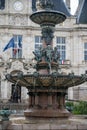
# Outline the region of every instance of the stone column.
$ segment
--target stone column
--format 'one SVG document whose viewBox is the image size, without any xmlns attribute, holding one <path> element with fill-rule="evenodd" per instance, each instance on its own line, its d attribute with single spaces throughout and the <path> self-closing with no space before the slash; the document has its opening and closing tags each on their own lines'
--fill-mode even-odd
<svg viewBox="0 0 87 130">
<path fill-rule="evenodd" d="M 35 96 L 35 107 L 38 108 L 39 104 L 39 95 L 36 91 Z"/>
<path fill-rule="evenodd" d="M 53 96 L 53 108 L 56 109 L 57 109 L 58 105 L 57 98 L 57 93 L 54 93 Z"/>
<path fill-rule="evenodd" d="M 29 108 L 34 106 L 35 104 L 35 97 L 33 92 L 29 92 L 27 93 L 29 96 L 29 102 L 28 100 L 29 104 L 28 106 Z"/>
<path fill-rule="evenodd" d="M 58 92 L 57 94 L 57 98 L 58 110 L 60 107 L 60 92 Z"/>
<path fill-rule="evenodd" d="M 60 109 L 63 109 L 64 107 L 64 94 L 62 92 L 60 95 Z"/>
<path fill-rule="evenodd" d="M 36 105 L 35 104 L 35 95 L 36 94 L 32 93 L 32 106 Z"/>
<path fill-rule="evenodd" d="M 48 107 L 51 108 L 52 108 L 52 93 L 50 92 L 48 92 Z"/>
<path fill-rule="evenodd" d="M 65 97 L 66 93 L 64 91 L 63 96 L 63 104 L 65 108 Z"/>
<path fill-rule="evenodd" d="M 29 97 L 29 108 L 32 107 L 32 99 L 33 93 L 31 92 L 28 93 Z"/>
</svg>

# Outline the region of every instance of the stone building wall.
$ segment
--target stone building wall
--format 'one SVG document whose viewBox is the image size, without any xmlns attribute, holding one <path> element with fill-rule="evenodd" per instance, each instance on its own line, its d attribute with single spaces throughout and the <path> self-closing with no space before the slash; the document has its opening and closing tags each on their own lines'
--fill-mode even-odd
<svg viewBox="0 0 87 130">
<path fill-rule="evenodd" d="M 0 99 L 3 101 L 8 101 L 11 95 L 11 83 L 7 82 L 5 78 L 5 74 L 16 70 L 18 67 L 18 70 L 22 70 L 25 75 L 27 72 L 31 72 L 35 71 L 31 69 L 29 70 L 28 70 L 24 67 L 24 63 L 27 63 L 27 65 L 31 65 L 29 63 L 31 62 L 34 57 L 33 53 L 32 52 L 34 49 L 34 39 L 36 35 L 41 36 L 40 26 L 32 22 L 29 18 L 29 17 L 32 12 L 31 8 L 32 6 L 32 0 L 20 0 L 20 6 L 15 5 L 15 2 L 19 1 L 17 0 L 6 0 L 5 7 L 5 9 L 4 10 L 0 10 L 0 54 L 1 58 L 0 65 L 1 63 L 0 70 L 1 81 L 0 90 L 0 94 L 1 98 Z M 72 16 L 69 18 L 67 18 L 67 20 L 65 22 L 58 25 L 56 27 L 54 35 L 54 41 L 53 39 L 54 45 L 55 47 L 56 45 L 56 37 L 59 36 L 66 37 L 66 63 L 62 65 L 61 64 L 62 70 L 63 72 L 69 74 L 67 73 L 73 72 L 78 75 L 85 73 L 85 72 L 87 69 L 87 62 L 85 61 L 84 60 L 84 42 L 87 42 L 87 25 L 84 25 L 76 24 L 76 17 Z M 12 53 L 10 48 L 4 52 L 3 53 L 3 49 L 8 42 L 12 37 L 12 36 L 16 34 L 17 35 L 22 35 L 23 37 L 22 43 L 23 47 L 22 58 L 20 62 L 18 58 L 17 60 L 11 59 Z M 74 94 L 74 89 L 72 88 L 71 96 L 70 93 L 68 98 L 78 99 L 77 100 L 81 98 L 82 96 L 78 96 L 78 88 L 77 86 L 77 92 L 76 94 L 76 90 Z M 27 89 L 23 88 L 22 89 L 21 91 L 22 95 L 22 101 L 26 100 L 27 98 Z M 80 91 L 79 95 L 83 95 L 81 94 L 85 91 Z M 87 97 L 85 96 L 84 96 L 83 100 L 87 100 Z M 17 61 L 20 65 L 19 69 L 18 66 Z M 73 96 L 76 95 L 76 98 Z M 84 85 L 81 86 L 84 87 Z M 86 84 L 85 87 L 87 87 Z"/>
</svg>

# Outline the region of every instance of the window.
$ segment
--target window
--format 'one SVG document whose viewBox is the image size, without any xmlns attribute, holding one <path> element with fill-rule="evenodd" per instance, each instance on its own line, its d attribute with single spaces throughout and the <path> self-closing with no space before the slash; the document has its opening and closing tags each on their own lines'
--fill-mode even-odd
<svg viewBox="0 0 87 130">
<path fill-rule="evenodd" d="M 2 11 L 5 7 L 5 0 L 0 0 L 0 8 Z"/>
<path fill-rule="evenodd" d="M 86 69 L 85 74 L 87 74 L 87 70 Z"/>
<path fill-rule="evenodd" d="M 14 48 L 12 50 L 12 58 L 22 58 L 22 36 L 20 35 L 15 35 L 13 36 L 14 40 Z"/>
<path fill-rule="evenodd" d="M 84 43 L 84 60 L 87 61 L 87 43 Z"/>
<path fill-rule="evenodd" d="M 12 102 L 17 103 L 21 102 L 21 86 L 15 86 L 15 84 L 12 84 L 11 97 L 9 101 Z"/>
<path fill-rule="evenodd" d="M 41 36 L 35 36 L 35 51 L 38 51 L 39 48 L 42 47 L 42 41 Z"/>
<path fill-rule="evenodd" d="M 63 61 L 66 59 L 66 38 L 64 37 L 58 37 L 56 38 L 56 42 L 58 49 L 58 51 L 60 55 L 60 60 Z"/>
<path fill-rule="evenodd" d="M 32 0 L 32 11 L 36 11 L 36 0 Z"/>
</svg>

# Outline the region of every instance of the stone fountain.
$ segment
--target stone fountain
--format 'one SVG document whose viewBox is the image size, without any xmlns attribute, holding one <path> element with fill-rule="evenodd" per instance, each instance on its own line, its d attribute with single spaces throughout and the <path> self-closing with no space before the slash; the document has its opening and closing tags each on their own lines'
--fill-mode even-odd
<svg viewBox="0 0 87 130">
<path fill-rule="evenodd" d="M 34 66 L 36 70 L 33 74 L 29 74 L 25 75 L 21 72 L 14 76 L 15 75 L 7 74 L 6 76 L 7 80 L 15 84 L 18 83 L 19 86 L 22 86 L 27 88 L 28 89 L 29 101 L 28 108 L 24 113 L 26 120 L 28 121 L 24 128 L 33 129 L 38 129 L 42 129 L 51 130 L 57 128 L 58 130 L 60 124 L 63 125 L 65 124 L 67 126 L 66 130 L 68 127 L 68 123 L 67 125 L 68 118 L 71 114 L 66 110 L 65 105 L 65 97 L 68 88 L 74 86 L 79 85 L 85 82 L 85 76 L 83 75 L 79 76 L 72 73 L 70 73 L 67 75 L 62 75 L 59 70 L 60 70 L 59 63 L 60 56 L 58 52 L 58 48 L 56 47 L 53 48 L 53 40 L 55 28 L 55 25 L 64 22 L 67 17 L 68 14 L 69 16 L 69 13 L 65 6 L 64 2 L 59 0 L 58 5 L 59 6 L 61 6 L 61 8 L 57 10 L 54 10 L 54 2 L 51 0 L 37 0 L 36 3 L 36 8 L 37 10 L 31 14 L 30 19 L 35 23 L 40 25 L 42 32 L 42 38 L 43 44 L 41 48 L 39 48 L 38 52 L 34 51 L 33 52 L 35 59 L 37 62 L 35 66 Z M 57 122 L 55 126 L 55 123 L 52 122 Z M 63 10 L 60 9 L 62 8 Z M 43 124 L 42 126 L 40 125 Z"/>
</svg>

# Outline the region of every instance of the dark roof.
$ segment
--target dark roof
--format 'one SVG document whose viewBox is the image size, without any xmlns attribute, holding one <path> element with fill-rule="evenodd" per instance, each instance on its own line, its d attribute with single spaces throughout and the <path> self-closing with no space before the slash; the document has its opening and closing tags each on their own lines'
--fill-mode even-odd
<svg viewBox="0 0 87 130">
<path fill-rule="evenodd" d="M 83 0 L 79 0 L 78 6 L 76 10 L 75 14 L 77 17 L 82 6 Z"/>
<path fill-rule="evenodd" d="M 67 16 L 70 16 L 70 14 L 69 10 L 66 5 L 64 1 L 62 0 L 53 0 L 54 4 L 54 10 L 56 10 L 62 12 Z"/>
<path fill-rule="evenodd" d="M 77 23 L 83 24 L 87 24 L 87 0 L 83 0 L 81 7 L 81 8 L 77 17 Z"/>
<path fill-rule="evenodd" d="M 54 5 L 53 10 L 62 12 L 63 13 L 67 16 L 70 16 L 70 13 L 66 5 L 65 6 L 65 2 L 62 0 L 52 0 L 52 1 Z M 35 11 L 36 11 L 36 0 L 32 0 L 32 10 Z"/>
</svg>

